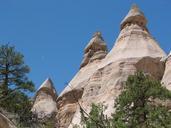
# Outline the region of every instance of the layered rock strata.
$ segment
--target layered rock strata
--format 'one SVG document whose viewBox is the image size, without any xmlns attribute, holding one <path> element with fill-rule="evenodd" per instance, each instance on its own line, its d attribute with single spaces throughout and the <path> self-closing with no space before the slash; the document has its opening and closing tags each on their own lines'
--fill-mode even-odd
<svg viewBox="0 0 171 128">
<path fill-rule="evenodd" d="M 46 118 L 50 118 L 53 114 L 57 112 L 57 108 L 56 104 L 57 94 L 52 82 L 51 79 L 48 78 L 47 80 L 43 82 L 43 83 L 40 87 L 36 93 L 34 100 L 34 104 L 32 108 L 32 112 L 36 114 L 38 117 L 38 118 L 42 119 L 48 117 Z"/>
<path fill-rule="evenodd" d="M 167 55 L 165 53 L 151 35 L 148 30 L 146 26 L 147 20 L 144 15 L 137 6 L 133 6 L 127 15 L 121 23 L 121 29 L 120 33 L 112 50 L 105 56 L 101 59 L 97 61 L 90 61 L 95 54 L 90 54 L 91 56 L 87 55 L 85 56 L 83 62 L 79 71 L 60 95 L 58 99 L 64 99 L 60 102 L 57 102 L 58 106 L 61 115 L 66 113 L 73 112 L 67 116 L 69 117 L 62 118 L 61 125 L 68 124 L 64 127 L 72 127 L 76 124 L 79 124 L 81 119 L 80 114 L 80 105 L 87 112 L 89 112 L 92 103 L 103 103 L 107 108 L 105 112 L 108 115 L 114 111 L 113 106 L 115 99 L 120 93 L 123 87 L 123 85 L 129 75 L 133 74 L 137 71 L 141 70 L 148 74 L 149 74 L 157 79 L 161 80 L 164 70 L 164 62 L 159 60 Z M 71 96 L 67 97 L 66 95 L 74 95 L 74 90 L 78 90 L 79 94 L 76 98 L 72 98 Z M 85 50 L 85 54 L 89 54 L 89 50 Z M 91 44 L 86 48 L 91 50 Z M 106 47 L 102 51 L 106 54 Z M 99 38 L 98 35 L 94 37 Z M 70 101 L 74 101 L 71 104 Z"/>
<path fill-rule="evenodd" d="M 93 37 L 90 41 L 86 47 L 84 51 L 84 58 L 81 64 L 80 68 L 81 68 L 92 62 L 96 60 L 100 60 L 104 58 L 105 58 L 105 57 L 107 54 L 107 47 L 105 42 L 104 41 L 100 32 L 96 32 L 93 36 Z"/>
</svg>

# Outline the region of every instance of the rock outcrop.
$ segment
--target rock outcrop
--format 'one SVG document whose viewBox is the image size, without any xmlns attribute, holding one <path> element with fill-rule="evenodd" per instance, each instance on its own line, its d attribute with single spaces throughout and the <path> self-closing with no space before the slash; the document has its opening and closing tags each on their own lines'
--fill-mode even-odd
<svg viewBox="0 0 171 128">
<path fill-rule="evenodd" d="M 90 41 L 86 47 L 84 51 L 84 58 L 81 64 L 80 68 L 81 68 L 92 62 L 96 60 L 100 60 L 104 58 L 105 58 L 105 57 L 107 54 L 107 47 L 105 42 L 104 41 L 100 32 L 96 32 L 93 36 L 93 37 Z"/>
<path fill-rule="evenodd" d="M 165 62 L 166 60 L 165 69 L 165 70 L 162 80 L 163 85 L 169 90 L 171 90 L 171 52 L 166 59 Z"/>
<path fill-rule="evenodd" d="M 9 120 L 4 114 L 0 113 L 0 128 L 17 128 L 14 123 Z"/>
<path fill-rule="evenodd" d="M 57 94 L 52 82 L 51 79 L 48 78 L 47 80 L 43 82 L 43 83 L 40 87 L 36 93 L 34 100 L 34 104 L 32 108 L 32 112 L 36 114 L 38 117 L 38 118 L 42 119 L 48 117 L 46 118 L 50 118 L 53 114 L 57 112 L 56 101 L 57 98 Z"/>
<path fill-rule="evenodd" d="M 59 96 L 57 101 L 58 111 L 59 115 L 62 115 L 68 113 L 67 116 L 60 118 L 62 120 L 60 126 L 65 128 L 69 127 L 72 128 L 75 124 L 79 124 L 81 119 L 80 110 L 80 105 L 87 112 L 89 112 L 92 103 L 103 103 L 107 108 L 104 114 L 110 115 L 114 111 L 113 108 L 114 102 L 117 96 L 119 95 L 123 88 L 123 84 L 126 80 L 129 75 L 133 74 L 137 71 L 141 70 L 161 81 L 164 71 L 164 62 L 159 60 L 167 55 L 165 53 L 151 35 L 146 27 L 147 21 L 144 15 L 137 6 L 133 6 L 127 15 L 121 23 L 121 30 L 119 35 L 112 50 L 106 55 L 106 45 L 98 45 L 101 43 L 90 43 L 85 50 L 85 54 L 83 62 L 81 65 L 81 68 L 69 84 L 62 92 Z M 92 39 L 93 41 L 95 37 L 99 41 L 105 42 L 97 35 Z M 91 49 L 95 50 L 91 55 Z M 103 53 L 103 56 L 97 52 Z M 98 58 L 96 62 L 95 60 L 94 58 Z M 57 119 L 62 116 L 57 116 Z M 99 47 L 93 47 L 97 45 Z M 95 55 L 100 55 L 100 57 Z M 76 94 L 76 96 L 72 95 Z"/>
<path fill-rule="evenodd" d="M 58 98 L 57 101 L 57 105 L 58 111 L 56 116 L 57 124 L 57 128 L 67 128 L 70 124 L 72 120 L 75 113 L 79 106 L 78 107 L 78 102 L 80 98 L 81 98 L 83 93 L 83 89 L 81 88 L 79 89 L 74 89 L 70 91 L 69 92 L 64 94 L 63 96 Z"/>
</svg>

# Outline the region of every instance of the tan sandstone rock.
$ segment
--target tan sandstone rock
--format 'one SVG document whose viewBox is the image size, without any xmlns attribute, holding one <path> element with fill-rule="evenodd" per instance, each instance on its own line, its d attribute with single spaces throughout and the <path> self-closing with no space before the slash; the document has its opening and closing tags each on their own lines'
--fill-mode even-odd
<svg viewBox="0 0 171 128">
<path fill-rule="evenodd" d="M 169 90 L 171 90 L 171 52 L 166 59 L 165 62 L 166 60 L 165 69 L 165 70 L 162 80 L 163 85 Z"/>
<path fill-rule="evenodd" d="M 56 102 L 57 94 L 52 82 L 51 79 L 48 78 L 40 87 L 36 93 L 34 101 L 34 104 L 32 108 L 32 112 L 38 115 L 38 118 L 43 118 L 48 117 L 48 118 L 52 116 L 52 114 L 57 112 Z"/>
<path fill-rule="evenodd" d="M 16 127 L 13 122 L 10 121 L 6 116 L 1 113 L 0 114 L 0 128 L 16 128 Z"/>
<path fill-rule="evenodd" d="M 86 63 L 82 67 L 69 84 L 58 97 L 57 104 L 60 115 L 65 115 L 66 113 L 70 113 L 64 117 L 57 115 L 57 120 L 60 117 L 61 122 L 60 126 L 65 128 L 69 127 L 72 128 L 75 124 L 79 124 L 81 119 L 80 112 L 80 105 L 87 112 L 89 112 L 92 103 L 103 103 L 107 108 L 105 114 L 109 115 L 114 112 L 113 108 L 114 102 L 116 98 L 120 93 L 123 85 L 129 75 L 134 74 L 134 72 L 140 70 L 145 72 L 149 74 L 157 79 L 161 80 L 164 70 L 164 62 L 159 60 L 167 55 L 165 53 L 151 35 L 148 30 L 146 26 L 147 21 L 144 15 L 137 6 L 133 6 L 127 15 L 121 23 L 121 31 L 117 39 L 113 48 L 104 58 L 94 61 Z M 76 97 L 72 95 L 77 94 Z M 77 90 L 77 93 L 73 92 Z M 87 53 L 87 49 L 85 53 Z"/>
<path fill-rule="evenodd" d="M 105 57 L 107 54 L 107 47 L 105 42 L 104 41 L 100 32 L 96 32 L 93 36 L 93 37 L 90 41 L 86 47 L 84 51 L 84 58 L 82 62 L 80 67 L 82 68 L 83 67 L 92 62 L 96 60 L 100 60 L 104 58 L 105 58 Z"/>
</svg>

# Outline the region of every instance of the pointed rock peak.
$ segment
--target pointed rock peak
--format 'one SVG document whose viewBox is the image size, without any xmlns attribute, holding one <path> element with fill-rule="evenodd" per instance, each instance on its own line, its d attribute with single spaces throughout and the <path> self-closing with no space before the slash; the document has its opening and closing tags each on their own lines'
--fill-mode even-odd
<svg viewBox="0 0 171 128">
<path fill-rule="evenodd" d="M 38 90 L 42 89 L 43 88 L 54 89 L 53 83 L 51 79 L 49 78 L 47 78 L 43 83 Z"/>
<path fill-rule="evenodd" d="M 147 23 L 147 19 L 145 18 L 144 13 L 140 10 L 136 4 L 134 4 L 131 8 L 127 15 L 123 20 L 121 23 L 121 28 L 122 30 L 125 26 L 129 25 L 128 26 L 131 24 L 139 24 L 137 25 L 145 27 Z"/>
<path fill-rule="evenodd" d="M 57 110 L 56 105 L 56 100 L 58 96 L 54 87 L 52 80 L 49 78 L 47 78 L 40 87 L 37 91 L 36 94 L 34 98 L 34 103 L 31 111 L 35 114 L 36 114 L 39 119 L 50 118 L 52 117 L 54 113 L 56 113 Z"/>
<path fill-rule="evenodd" d="M 93 38 L 98 38 L 102 40 L 103 42 L 104 40 L 101 33 L 102 32 L 95 32 L 93 36 Z"/>
<path fill-rule="evenodd" d="M 98 32 L 94 33 L 93 37 L 88 44 L 84 50 L 84 58 L 81 64 L 80 68 L 81 68 L 88 64 L 89 63 L 94 61 L 95 60 L 99 60 L 103 59 L 106 55 L 108 50 L 107 49 L 106 43 L 105 43 L 103 38 L 101 32 Z"/>
<path fill-rule="evenodd" d="M 133 10 L 137 12 L 141 11 L 140 10 L 139 7 L 135 4 L 133 4 L 131 8 L 131 10 Z"/>
<path fill-rule="evenodd" d="M 49 92 L 51 92 L 56 95 L 57 95 L 57 93 L 52 81 L 50 78 L 47 78 L 42 84 L 39 88 L 37 92 L 38 93 L 42 90 L 47 89 L 45 90 L 49 90 Z"/>
<path fill-rule="evenodd" d="M 143 14 L 138 7 L 134 5 L 131 9 L 128 14 L 124 19 L 121 24 L 121 30 L 119 35 L 114 46 L 110 52 L 107 56 L 108 62 L 124 59 L 133 58 L 147 57 L 145 56 L 156 58 L 161 58 L 166 56 L 165 52 L 161 49 L 159 45 L 154 39 L 148 30 L 146 26 L 147 21 Z"/>
<path fill-rule="evenodd" d="M 106 50 L 107 46 L 106 48 L 106 43 L 105 43 L 103 38 L 101 32 L 95 32 L 92 39 L 90 41 L 86 47 L 84 51 L 86 54 L 90 49 L 95 50 L 96 50 L 97 47 L 94 46 L 101 46 L 102 49 L 102 47 L 106 49 L 103 50 Z"/>
<path fill-rule="evenodd" d="M 48 93 L 47 92 L 51 94 L 54 98 L 57 96 L 58 96 L 55 88 L 51 79 L 49 78 L 47 78 L 42 84 L 37 91 L 35 97 L 37 97 L 37 95 L 38 95 L 42 92 Z"/>
</svg>

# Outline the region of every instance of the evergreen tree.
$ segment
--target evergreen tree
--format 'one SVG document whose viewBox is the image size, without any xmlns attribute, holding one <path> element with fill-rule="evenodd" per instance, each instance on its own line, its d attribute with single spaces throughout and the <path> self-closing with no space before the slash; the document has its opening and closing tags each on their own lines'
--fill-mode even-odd
<svg viewBox="0 0 171 128">
<path fill-rule="evenodd" d="M 20 122 L 24 123 L 29 121 L 31 117 L 31 113 L 30 111 L 31 107 L 31 103 L 28 96 L 27 97 L 27 93 L 35 91 L 34 90 L 34 86 L 33 82 L 28 79 L 27 75 L 30 71 L 29 67 L 24 63 L 24 57 L 21 53 L 16 51 L 15 48 L 15 47 L 7 45 L 1 45 L 0 48 L 0 107 L 3 108 L 9 112 L 15 113 L 18 115 L 19 121 Z"/>
<path fill-rule="evenodd" d="M 170 100 L 171 98 L 171 92 L 164 87 L 162 86 L 160 82 L 147 75 L 146 75 L 141 72 L 139 72 L 134 75 L 129 76 L 124 87 L 124 89 L 116 100 L 115 107 L 115 111 L 111 118 L 107 118 L 103 113 L 104 112 L 101 108 L 101 106 L 93 105 L 91 111 L 88 116 L 86 116 L 84 111 L 81 111 L 84 125 L 87 128 L 141 128 L 171 128 L 171 112 L 168 107 L 164 104 L 166 100 Z"/>
<path fill-rule="evenodd" d="M 171 120 L 171 113 L 167 107 L 162 104 L 168 99 L 171 100 L 171 92 L 164 87 L 162 86 L 160 82 L 147 75 L 145 75 L 141 72 L 139 72 L 134 75 L 128 77 L 126 84 L 123 91 L 119 96 L 116 101 L 116 111 L 114 115 L 113 116 L 113 122 L 115 127 L 118 128 L 166 128 L 170 128 L 171 126 L 171 122 L 168 120 Z"/>
<path fill-rule="evenodd" d="M 111 128 L 109 127 L 110 125 L 110 121 L 103 113 L 105 109 L 105 107 L 104 106 L 99 104 L 99 105 L 92 104 L 92 108 L 88 116 L 87 117 L 82 109 L 81 108 L 82 112 L 81 110 L 82 118 L 82 120 L 84 127 L 89 128 Z"/>
<path fill-rule="evenodd" d="M 30 71 L 29 67 L 26 65 L 25 64 L 23 58 L 24 60 L 24 56 L 21 53 L 16 51 L 15 49 L 16 48 L 8 45 L 8 44 L 6 45 L 1 45 L 0 48 L 0 77 L 1 93 L 5 96 L 9 93 L 19 90 L 22 91 L 34 91 L 34 87 L 33 83 L 29 80 L 28 79 L 27 75 Z M 10 92 L 9 90 L 10 88 Z"/>
</svg>

